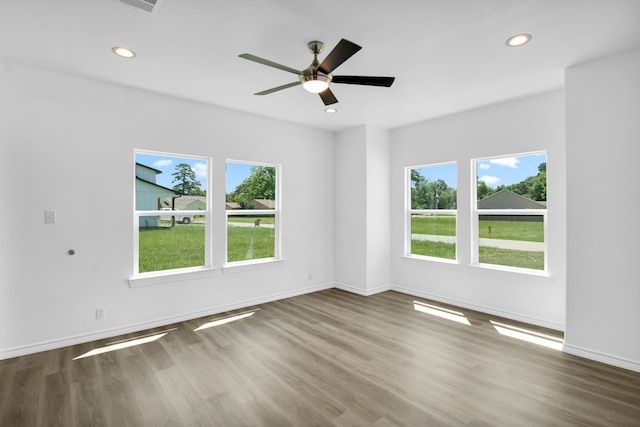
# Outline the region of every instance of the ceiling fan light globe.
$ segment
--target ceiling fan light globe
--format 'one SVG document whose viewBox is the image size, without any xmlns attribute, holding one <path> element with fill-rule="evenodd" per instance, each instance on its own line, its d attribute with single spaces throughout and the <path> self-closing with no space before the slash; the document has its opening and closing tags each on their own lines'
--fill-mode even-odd
<svg viewBox="0 0 640 427">
<path fill-rule="evenodd" d="M 301 77 L 303 88 L 308 91 L 312 93 L 320 93 L 328 89 L 330 79 L 324 75 L 317 74 L 315 75 L 309 75 Z"/>
</svg>

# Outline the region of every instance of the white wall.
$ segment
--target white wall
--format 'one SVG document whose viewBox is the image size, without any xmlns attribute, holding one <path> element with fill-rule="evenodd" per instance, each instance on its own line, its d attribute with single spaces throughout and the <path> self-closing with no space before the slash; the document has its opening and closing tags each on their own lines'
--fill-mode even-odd
<svg viewBox="0 0 640 427">
<path fill-rule="evenodd" d="M 12 64 L 5 64 L 0 71 L 0 177 L 3 183 L 3 203 L 0 212 L 0 296 L 0 359 L 20 354 L 219 311 L 332 286 L 334 279 L 333 214 L 334 207 L 333 134 L 212 107 Z M 225 158 L 282 164 L 283 229 L 282 233 L 285 263 L 270 268 L 230 273 L 218 268 L 213 277 L 132 289 L 127 282 L 133 271 L 133 150 L 137 148 L 213 157 L 214 265 L 219 268 L 223 262 Z M 44 225 L 44 210 L 56 210 L 57 224 Z M 95 321 L 95 308 L 104 307 L 106 319 Z M 78 252 L 73 257 L 66 254 L 71 247 Z"/>
<path fill-rule="evenodd" d="M 565 323 L 565 252 L 566 248 L 565 223 L 566 218 L 565 195 L 564 91 L 552 92 L 424 122 L 394 130 L 391 135 L 391 279 L 395 289 L 412 294 L 511 318 L 562 330 Z M 549 277 L 543 277 L 470 266 L 471 256 L 471 187 L 475 182 L 475 173 L 471 169 L 471 160 L 476 158 L 524 153 L 541 150 L 547 150 L 548 178 L 548 255 Z M 458 264 L 449 264 L 432 261 L 416 261 L 403 258 L 404 174 L 405 167 L 438 163 L 456 161 L 458 166 Z"/>
<path fill-rule="evenodd" d="M 366 190 L 366 127 L 360 126 L 338 133 L 335 137 L 335 190 L 334 194 L 335 206 L 335 278 L 340 287 L 362 294 L 366 293 L 366 272 L 367 266 L 366 237 L 367 233 L 366 216 L 367 195 Z"/>
<path fill-rule="evenodd" d="M 338 287 L 364 295 L 369 295 L 390 288 L 389 249 L 389 131 L 366 126 L 360 126 L 336 134 L 335 144 L 335 160 L 336 186 L 335 191 L 336 209 L 335 213 L 336 257 L 336 281 Z"/>
<path fill-rule="evenodd" d="M 636 187 L 640 180 L 640 51 L 631 52 L 572 67 L 566 71 L 567 115 L 567 231 L 568 238 L 566 351 L 616 365 L 640 371 L 640 276 L 638 270 L 640 227 L 639 222 L 640 202 Z"/>
<path fill-rule="evenodd" d="M 367 142 L 366 161 L 367 165 L 366 178 L 366 185 L 367 203 L 366 207 L 367 229 L 366 247 L 367 253 L 367 293 L 374 293 L 389 289 L 391 285 L 390 280 L 390 203 L 390 131 L 367 126 Z"/>
</svg>

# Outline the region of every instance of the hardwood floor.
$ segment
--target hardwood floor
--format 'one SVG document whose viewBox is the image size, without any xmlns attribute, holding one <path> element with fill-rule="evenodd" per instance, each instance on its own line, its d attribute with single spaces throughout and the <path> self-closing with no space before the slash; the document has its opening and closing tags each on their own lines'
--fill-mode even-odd
<svg viewBox="0 0 640 427">
<path fill-rule="evenodd" d="M 0 361 L 0 425 L 5 426 L 459 426 L 640 426 L 640 373 L 619 369 L 499 334 L 491 320 L 557 337 L 559 333 L 390 291 L 367 298 L 333 289 L 121 337 Z M 117 345 L 120 349 L 82 358 L 77 358 L 94 349 L 113 350 Z M 463 314 L 439 310 L 413 301 L 419 301 Z M 457 322 L 424 311 L 448 315 Z M 210 327 L 193 331 L 212 321 Z"/>
</svg>

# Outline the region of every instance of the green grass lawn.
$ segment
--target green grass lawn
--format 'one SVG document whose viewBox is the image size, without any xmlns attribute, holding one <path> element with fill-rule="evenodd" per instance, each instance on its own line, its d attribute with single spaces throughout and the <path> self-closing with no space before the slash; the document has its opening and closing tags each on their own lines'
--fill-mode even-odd
<svg viewBox="0 0 640 427">
<path fill-rule="evenodd" d="M 261 224 L 274 224 L 276 219 L 272 216 L 260 217 L 237 216 L 230 216 L 229 218 L 229 222 L 250 223 L 254 223 L 259 217 L 261 220 Z"/>
<path fill-rule="evenodd" d="M 481 220 L 479 226 L 479 238 L 486 238 L 521 241 L 544 242 L 544 227 L 543 222 L 525 221 L 503 221 Z M 479 251 L 479 261 L 483 263 L 533 269 L 544 270 L 544 252 L 523 251 L 480 246 Z M 412 216 L 411 223 L 412 234 L 455 236 L 456 216 L 439 215 L 435 216 Z M 448 259 L 455 259 L 455 244 L 429 241 L 411 240 L 411 254 Z"/>
<path fill-rule="evenodd" d="M 508 266 L 531 269 L 544 270 L 544 252 L 522 251 L 480 246 L 479 251 L 479 262 L 482 263 Z"/>
<path fill-rule="evenodd" d="M 204 257 L 205 227 L 201 225 L 177 225 L 173 227 L 139 228 L 139 273 L 154 271 L 200 266 L 204 265 Z"/>
<path fill-rule="evenodd" d="M 439 242 L 416 240 L 411 240 L 411 253 L 417 255 L 428 256 L 448 259 L 455 260 L 456 256 L 456 248 L 454 244 Z"/>
<path fill-rule="evenodd" d="M 204 257 L 205 227 L 201 224 L 194 224 L 184 225 L 178 224 L 172 227 L 141 228 L 139 234 L 139 273 L 173 269 L 204 266 Z M 240 227 L 228 226 L 228 262 L 274 257 L 274 232 L 273 228 Z M 254 217 L 251 222 L 255 221 Z"/>
<path fill-rule="evenodd" d="M 544 242 L 544 227 L 543 222 L 521 221 L 495 221 L 481 220 L 479 224 L 479 238 L 486 238 L 538 242 Z M 411 220 L 411 226 L 412 234 L 440 235 L 447 236 L 455 236 L 456 232 L 456 216 L 439 216 L 413 216 Z M 491 227 L 491 233 L 489 233 L 489 227 Z"/>
<path fill-rule="evenodd" d="M 274 229 L 270 228 L 240 227 L 228 226 L 227 262 L 241 261 L 274 257 Z"/>
<path fill-rule="evenodd" d="M 436 216 L 412 216 L 411 223 L 412 234 L 438 235 L 447 236 L 456 236 L 456 217 L 451 215 L 438 215 Z"/>
<path fill-rule="evenodd" d="M 481 246 L 479 249 L 479 262 L 482 263 L 499 265 L 540 270 L 544 270 L 544 253 L 542 252 L 512 250 Z M 450 259 L 455 259 L 455 244 L 428 241 L 412 240 L 411 245 L 411 254 L 418 255 Z"/>
</svg>

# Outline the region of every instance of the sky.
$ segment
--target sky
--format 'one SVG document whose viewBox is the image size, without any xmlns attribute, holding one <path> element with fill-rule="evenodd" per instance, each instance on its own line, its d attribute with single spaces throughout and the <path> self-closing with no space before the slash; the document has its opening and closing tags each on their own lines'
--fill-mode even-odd
<svg viewBox="0 0 640 427">
<path fill-rule="evenodd" d="M 179 157 L 168 155 L 161 155 L 136 153 L 136 162 L 162 171 L 162 173 L 156 175 L 156 183 L 167 188 L 172 188 L 177 184 L 172 182 L 174 178 L 172 175 L 176 170 L 176 166 L 181 163 L 189 164 L 196 174 L 196 178 L 201 184 L 200 189 L 207 190 L 206 163 L 204 160 L 191 158 Z M 240 163 L 227 163 L 226 168 L 226 181 L 225 185 L 227 193 L 233 191 L 244 179 L 250 175 L 250 164 Z"/>
<path fill-rule="evenodd" d="M 476 175 L 490 187 L 494 188 L 500 185 L 508 185 L 520 182 L 530 176 L 538 175 L 538 165 L 546 161 L 546 153 L 530 155 L 494 158 L 476 162 Z M 421 168 L 417 168 L 422 176 L 432 181 L 443 179 L 449 187 L 457 188 L 457 173 L 456 164 L 452 163 Z"/>
<path fill-rule="evenodd" d="M 484 181 L 489 187 L 494 188 L 500 185 L 508 185 L 519 182 L 530 176 L 537 175 L 538 171 L 538 165 L 546 161 L 546 153 L 496 158 L 476 162 L 476 173 L 480 180 Z M 181 163 L 188 163 L 196 173 L 196 179 L 202 184 L 200 188 L 205 191 L 207 187 L 206 168 L 206 162 L 201 159 L 186 158 L 167 155 L 156 155 L 136 153 L 136 162 L 161 170 L 161 174 L 156 175 L 156 184 L 172 189 L 174 185 L 172 173 L 176 171 L 175 166 Z M 451 163 L 418 169 L 421 175 L 432 181 L 443 179 L 449 187 L 457 188 L 457 171 L 456 164 Z M 228 163 L 226 165 L 226 179 L 225 188 L 227 193 L 233 191 L 250 173 L 251 164 L 241 163 Z"/>
<path fill-rule="evenodd" d="M 457 168 L 455 163 L 448 164 L 436 165 L 417 169 L 420 175 L 430 181 L 436 181 L 440 179 L 444 180 L 448 187 L 457 189 Z"/>
<path fill-rule="evenodd" d="M 530 155 L 496 158 L 476 162 L 476 173 L 479 179 L 485 182 L 489 187 L 494 188 L 500 185 L 508 185 L 520 182 L 530 176 L 534 176 L 538 174 L 538 166 L 542 163 L 546 162 L 546 153 Z"/>
</svg>

